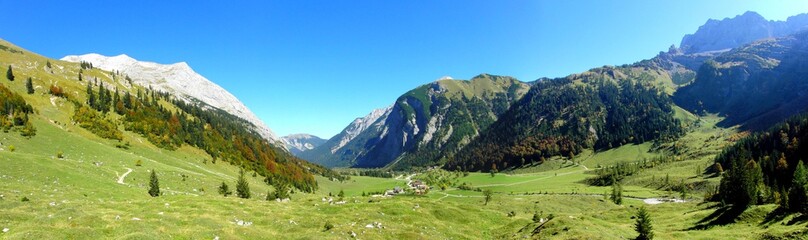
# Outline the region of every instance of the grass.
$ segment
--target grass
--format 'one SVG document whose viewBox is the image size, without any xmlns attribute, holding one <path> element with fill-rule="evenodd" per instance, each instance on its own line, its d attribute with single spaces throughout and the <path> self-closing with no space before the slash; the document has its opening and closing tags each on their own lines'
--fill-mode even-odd
<svg viewBox="0 0 808 240">
<path fill-rule="evenodd" d="M 17 92 L 24 93 L 24 78 L 32 75 L 37 93 L 23 96 L 38 111 L 30 117 L 37 130 L 37 136 L 26 138 L 13 131 L 0 135 L 0 229 L 9 228 L 0 234 L 1 239 L 199 239 L 346 239 L 355 234 L 358 239 L 482 239 L 507 238 L 604 239 L 634 238 L 632 217 L 643 198 L 673 196 L 668 187 L 660 183 L 665 175 L 674 183 L 682 182 L 698 186 L 689 202 L 648 205 L 657 239 L 738 239 L 786 236 L 804 237 L 805 217 L 797 215 L 770 216 L 774 205 L 755 206 L 731 219 L 736 223 L 728 224 L 716 220 L 726 215 L 715 203 L 701 203 L 700 194 L 719 180 L 703 173 L 714 157 L 737 130 L 714 127 L 721 119 L 715 116 L 697 117 L 677 109 L 677 115 L 692 130 L 675 143 L 628 145 L 606 151 L 586 151 L 570 161 L 556 157 L 543 164 L 497 174 L 473 173 L 454 179 L 455 184 L 464 183 L 494 192 L 492 201 L 485 206 L 481 192 L 462 190 L 450 186 L 445 192 L 435 188 L 425 195 L 402 195 L 391 198 L 362 197 L 362 192 L 374 192 L 405 185 L 406 180 L 355 176 L 345 182 L 333 182 L 318 176 L 320 189 L 314 194 L 294 193 L 290 202 L 263 201 L 265 194 L 273 189 L 248 173 L 253 199 L 220 196 L 215 191 L 222 182 L 227 182 L 234 190 L 238 168 L 222 162 L 212 163 L 209 156 L 199 149 L 184 147 L 171 151 L 158 148 L 136 134 L 124 130 L 124 141 L 131 143 L 130 149 L 117 148 L 118 141 L 102 139 L 71 123 L 72 103 L 44 94 L 44 88 L 56 83 L 71 92 L 83 92 L 86 82 L 77 82 L 78 64 L 50 60 L 55 67 L 53 74 L 44 72 L 45 58 L 28 52 L 19 56 L 0 50 L 0 63 L 14 65 L 18 81 L 1 83 Z M 596 167 L 654 157 L 676 150 L 682 156 L 675 161 L 644 170 L 623 180 L 626 198 L 622 206 L 611 203 L 602 196 L 612 188 L 587 186 L 582 180 L 593 176 Z M 149 170 L 157 170 L 163 195 L 152 199 L 147 192 Z M 344 190 L 346 203 L 332 205 L 321 200 L 330 193 L 335 194 Z M 555 215 L 534 235 L 538 225 L 531 220 L 535 213 L 544 218 Z M 85 70 L 85 78 L 94 77 L 111 81 L 106 73 L 98 70 Z M 121 185 L 117 181 L 127 169 L 133 169 Z M 326 221 L 334 226 L 329 229 L 323 228 Z M 116 87 L 127 88 L 124 83 L 115 83 Z M 65 158 L 56 157 L 60 151 Z M 143 166 L 134 166 L 140 160 Z"/>
</svg>

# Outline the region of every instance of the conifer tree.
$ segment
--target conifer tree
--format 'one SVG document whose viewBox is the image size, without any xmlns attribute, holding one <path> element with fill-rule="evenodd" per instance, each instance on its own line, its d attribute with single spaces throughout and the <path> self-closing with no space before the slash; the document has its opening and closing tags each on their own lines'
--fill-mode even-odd
<svg viewBox="0 0 808 240">
<path fill-rule="evenodd" d="M 612 193 L 610 199 L 616 204 L 621 205 L 622 203 L 622 187 L 618 181 L 613 179 L 612 180 Z"/>
<path fill-rule="evenodd" d="M 250 192 L 249 185 L 244 175 L 243 168 L 240 172 L 240 175 L 237 184 L 237 189 L 236 189 L 238 197 L 247 199 L 251 197 Z"/>
<path fill-rule="evenodd" d="M 638 233 L 637 240 L 649 240 L 653 239 L 654 235 L 652 230 L 652 226 L 651 219 L 649 214 L 646 210 L 644 206 L 641 206 L 638 210 L 635 225 L 635 229 Z"/>
<path fill-rule="evenodd" d="M 156 172 L 154 169 L 152 169 L 150 177 L 150 181 L 149 185 L 150 187 L 148 192 L 152 197 L 156 197 L 160 195 L 159 185 L 159 181 L 157 177 Z"/>
<path fill-rule="evenodd" d="M 7 79 L 10 81 L 14 81 L 15 77 L 13 73 L 12 67 L 10 64 L 7 71 Z"/>
<path fill-rule="evenodd" d="M 229 186 L 224 182 L 223 181 L 218 190 L 219 193 L 226 197 L 233 193 L 229 190 Z"/>
<path fill-rule="evenodd" d="M 808 192 L 806 188 L 808 184 L 808 171 L 805 167 L 801 159 L 798 163 L 793 175 L 792 181 L 792 185 L 788 195 L 788 205 L 789 209 L 795 212 L 808 213 Z"/>
<path fill-rule="evenodd" d="M 27 93 L 29 94 L 33 94 L 34 92 L 34 88 L 33 86 L 31 77 L 28 77 L 26 81 L 26 85 Z"/>
</svg>

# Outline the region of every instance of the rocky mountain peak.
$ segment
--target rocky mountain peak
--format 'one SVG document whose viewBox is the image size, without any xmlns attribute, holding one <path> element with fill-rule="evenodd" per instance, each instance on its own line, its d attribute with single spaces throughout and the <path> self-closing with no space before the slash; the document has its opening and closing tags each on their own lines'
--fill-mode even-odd
<svg viewBox="0 0 808 240">
<path fill-rule="evenodd" d="M 111 57 L 93 53 L 88 54 L 65 56 L 60 60 L 72 62 L 79 62 L 83 61 L 92 63 L 94 67 L 109 71 L 118 71 L 129 76 L 137 85 L 150 86 L 160 91 L 168 92 L 181 99 L 191 103 L 198 100 L 212 107 L 220 109 L 243 119 L 252 125 L 254 130 L 270 142 L 279 143 L 281 139 L 276 136 L 274 132 L 238 99 L 226 90 L 220 86 L 197 73 L 185 62 L 170 64 L 161 64 L 153 62 L 139 61 L 127 55 L 123 54 Z"/>
</svg>

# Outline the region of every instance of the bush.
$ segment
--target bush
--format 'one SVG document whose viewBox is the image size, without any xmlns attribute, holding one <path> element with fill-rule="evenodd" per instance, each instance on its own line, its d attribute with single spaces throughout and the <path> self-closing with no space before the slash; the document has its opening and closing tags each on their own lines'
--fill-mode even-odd
<svg viewBox="0 0 808 240">
<path fill-rule="evenodd" d="M 326 231 L 330 230 L 334 228 L 334 226 L 331 222 L 330 224 L 330 221 L 326 221 L 326 223 L 324 225 L 324 231 Z"/>
<path fill-rule="evenodd" d="M 139 166 L 138 167 L 142 166 L 142 160 L 138 159 L 135 164 L 135 166 Z"/>
<path fill-rule="evenodd" d="M 229 190 L 229 186 L 224 182 L 223 181 L 218 190 L 218 193 L 221 194 L 226 197 L 232 194 L 232 191 Z"/>
<path fill-rule="evenodd" d="M 17 148 L 13 145 L 10 145 L 8 148 L 8 149 L 10 152 L 14 152 L 16 149 Z"/>
<path fill-rule="evenodd" d="M 58 97 L 67 98 L 67 94 L 65 92 L 61 87 L 57 86 L 51 85 L 49 89 L 49 93 L 54 96 Z"/>
<path fill-rule="evenodd" d="M 21 202 L 26 202 L 31 201 L 26 197 L 22 197 Z"/>
<path fill-rule="evenodd" d="M 56 157 L 61 159 L 64 158 L 64 153 L 61 151 L 57 151 L 56 156 Z"/>
</svg>

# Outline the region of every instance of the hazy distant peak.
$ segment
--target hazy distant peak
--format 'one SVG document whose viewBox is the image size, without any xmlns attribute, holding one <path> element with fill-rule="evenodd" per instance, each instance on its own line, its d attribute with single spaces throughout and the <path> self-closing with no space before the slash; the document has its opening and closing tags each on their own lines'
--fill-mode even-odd
<svg viewBox="0 0 808 240">
<path fill-rule="evenodd" d="M 721 20 L 710 19 L 693 34 L 688 34 L 683 37 L 679 48 L 685 53 L 690 54 L 730 49 L 762 39 L 774 37 L 779 37 L 791 34 L 804 29 L 808 26 L 808 15 L 802 14 L 790 17 L 785 21 L 769 21 L 759 14 L 752 11 L 748 11 L 744 13 L 731 18 L 725 18 Z"/>
</svg>

